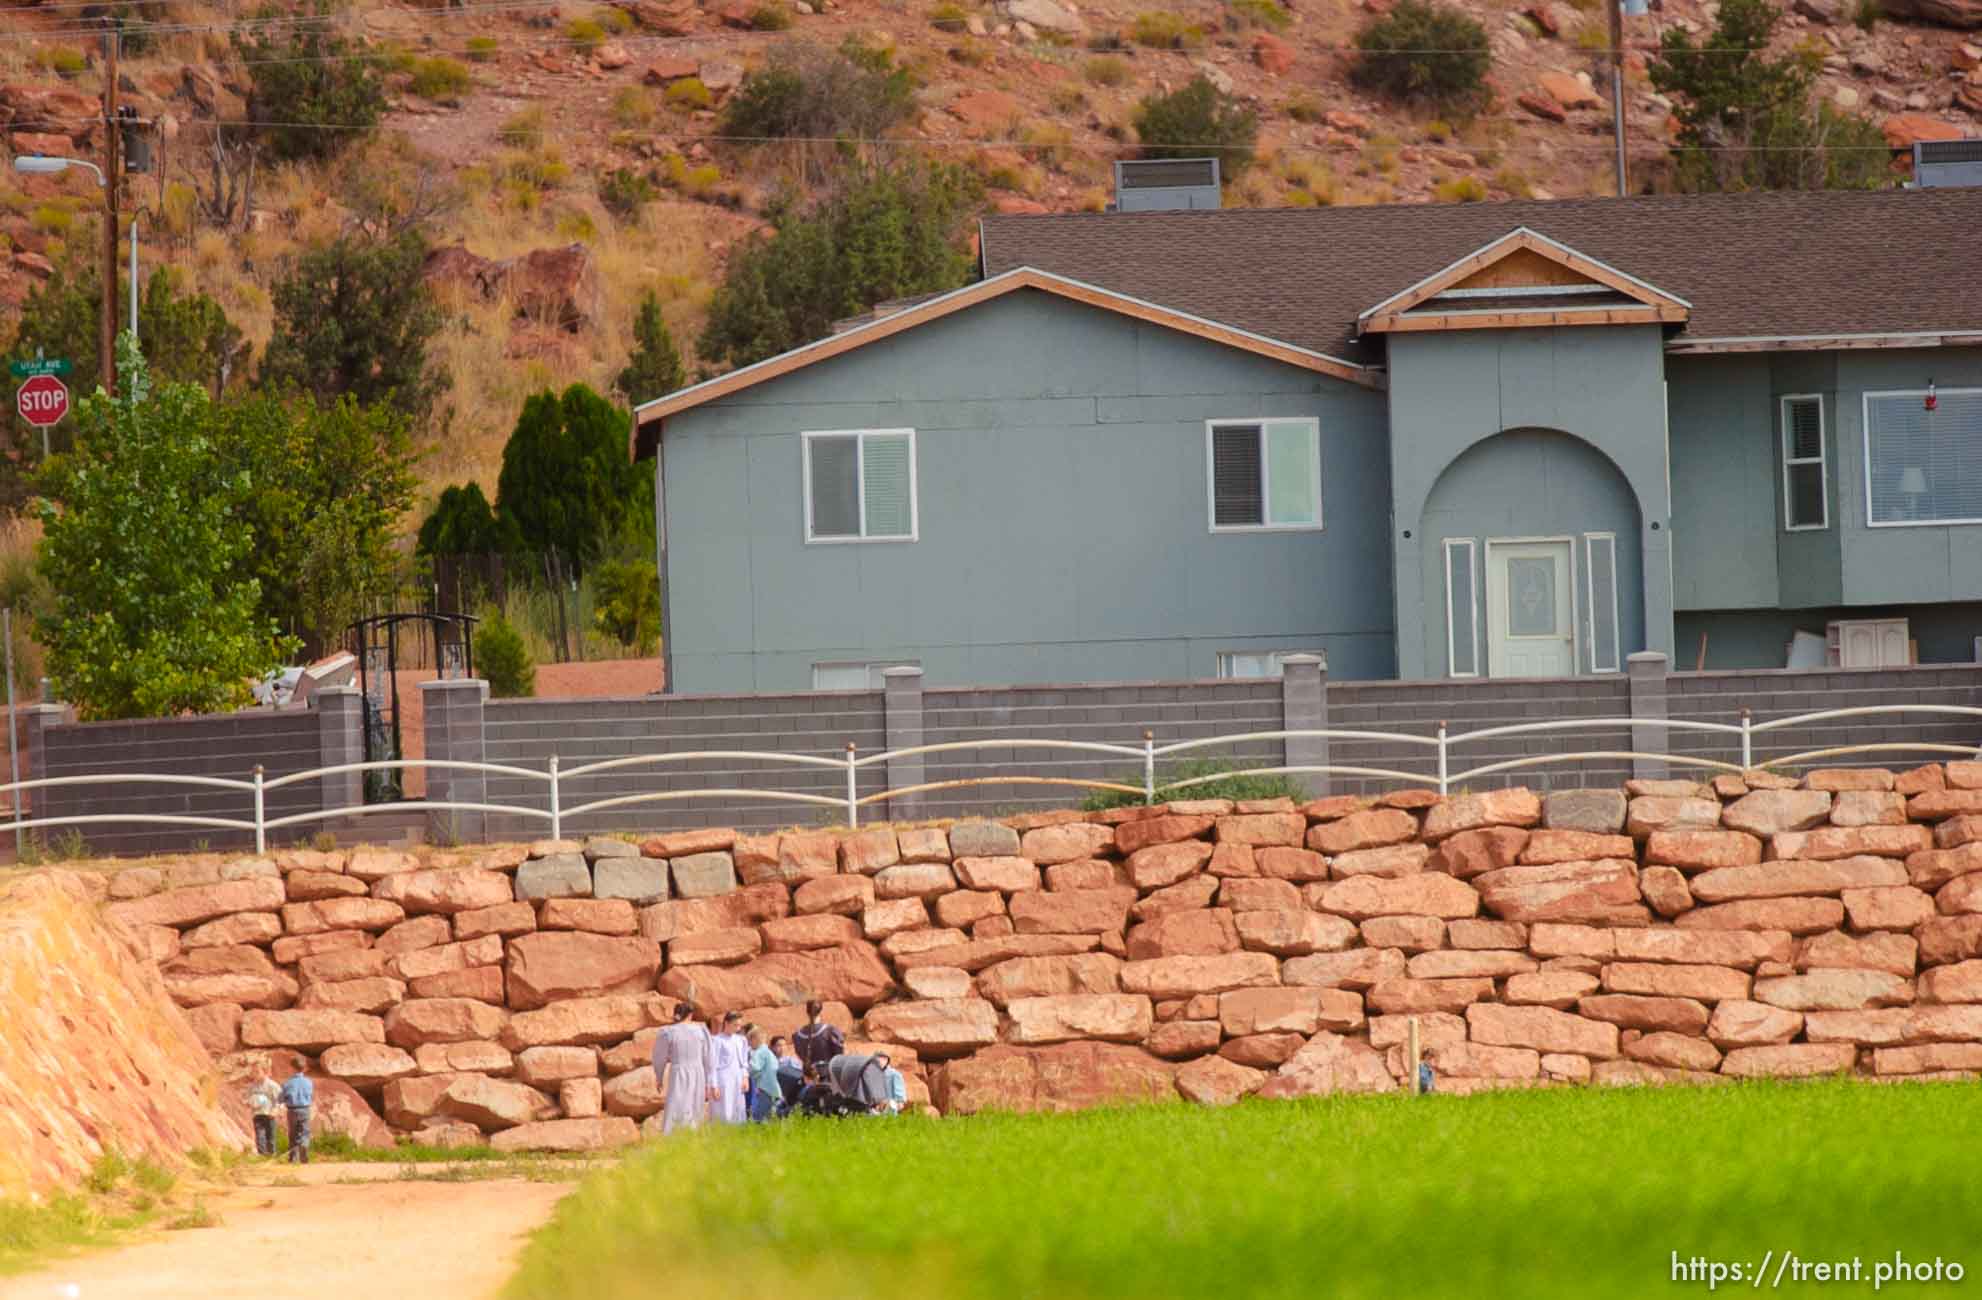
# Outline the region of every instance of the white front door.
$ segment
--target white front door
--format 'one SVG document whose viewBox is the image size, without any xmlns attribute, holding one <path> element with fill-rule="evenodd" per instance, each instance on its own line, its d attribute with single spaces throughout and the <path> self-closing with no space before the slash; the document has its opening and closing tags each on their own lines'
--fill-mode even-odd
<svg viewBox="0 0 1982 1300">
<path fill-rule="evenodd" d="M 1539 677 L 1568 676 L 1575 672 L 1574 611 L 1572 549 L 1570 541 L 1487 541 L 1486 587 L 1488 603 L 1489 675 L 1501 677 Z"/>
</svg>

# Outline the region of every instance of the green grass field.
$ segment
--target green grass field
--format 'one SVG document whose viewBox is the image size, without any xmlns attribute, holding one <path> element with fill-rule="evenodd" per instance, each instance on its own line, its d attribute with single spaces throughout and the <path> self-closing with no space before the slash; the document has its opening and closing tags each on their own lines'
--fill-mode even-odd
<svg viewBox="0 0 1982 1300">
<path fill-rule="evenodd" d="M 924 1300 L 1030 1297 L 1185 1297 L 1673 1295 L 1707 1287 L 1674 1285 L 1672 1251 L 1756 1266 L 1770 1250 L 1809 1260 L 1863 1257 L 1868 1293 L 1873 1260 L 1940 1256 L 1982 1270 L 1982 1234 L 1976 1226 L 1982 1085 L 1887 1085 L 1825 1081 L 1698 1088 L 1565 1090 L 1458 1097 L 1362 1097 L 1245 1105 L 1219 1113 L 1180 1105 L 1066 1115 L 802 1122 L 671 1139 L 587 1180 L 531 1243 L 506 1300 L 771 1296 L 801 1300 L 909 1295 Z M 1954 1285 L 1907 1286 L 1907 1295 L 1954 1293 Z"/>
</svg>

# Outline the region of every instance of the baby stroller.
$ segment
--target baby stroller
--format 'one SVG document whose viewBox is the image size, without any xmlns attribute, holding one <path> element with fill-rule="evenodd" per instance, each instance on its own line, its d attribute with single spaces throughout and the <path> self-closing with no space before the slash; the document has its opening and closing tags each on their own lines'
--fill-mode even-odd
<svg viewBox="0 0 1982 1300">
<path fill-rule="evenodd" d="M 813 1113 L 836 1117 L 870 1114 L 887 1101 L 885 1072 L 889 1060 L 885 1055 L 842 1054 L 834 1057 L 826 1067 L 826 1087 L 807 1090 L 815 1093 Z"/>
</svg>

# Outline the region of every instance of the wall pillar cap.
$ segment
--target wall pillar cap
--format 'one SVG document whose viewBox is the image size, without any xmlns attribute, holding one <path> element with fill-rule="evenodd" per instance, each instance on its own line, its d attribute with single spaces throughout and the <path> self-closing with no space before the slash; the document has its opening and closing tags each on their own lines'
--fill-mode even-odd
<svg viewBox="0 0 1982 1300">
<path fill-rule="evenodd" d="M 1327 661 L 1325 653 L 1304 653 L 1289 654 L 1282 657 L 1283 666 L 1300 666 L 1317 665 L 1325 668 Z"/>
<path fill-rule="evenodd" d="M 898 665 L 883 669 L 882 677 L 891 679 L 921 678 L 925 671 L 920 666 L 908 665 Z"/>
<path fill-rule="evenodd" d="M 454 678 L 442 679 L 438 678 L 418 683 L 420 690 L 451 689 L 466 689 L 485 690 L 487 685 L 486 679 L 472 678 Z M 356 691 L 355 686 L 325 689 Z"/>
<path fill-rule="evenodd" d="M 1627 655 L 1627 662 L 1633 664 L 1667 663 L 1668 657 L 1664 652 L 1655 650 L 1645 650 L 1631 653 Z"/>
</svg>

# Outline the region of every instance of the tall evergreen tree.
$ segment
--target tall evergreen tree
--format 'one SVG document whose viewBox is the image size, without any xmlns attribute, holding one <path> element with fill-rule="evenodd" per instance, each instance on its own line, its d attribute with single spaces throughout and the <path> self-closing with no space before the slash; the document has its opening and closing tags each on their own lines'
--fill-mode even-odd
<svg viewBox="0 0 1982 1300">
<path fill-rule="evenodd" d="M 526 549 L 556 554 L 575 576 L 596 560 L 628 517 L 630 502 L 638 499 L 638 481 L 645 473 L 629 462 L 630 419 L 625 411 L 582 384 L 574 384 L 558 396 L 546 390 L 528 398 L 505 449 L 498 482 L 497 510 L 511 522 Z"/>
<path fill-rule="evenodd" d="M 615 382 L 616 389 L 632 407 L 683 387 L 687 377 L 684 364 L 663 316 L 658 296 L 650 291 L 643 295 L 634 323 L 635 348 Z"/>
</svg>

